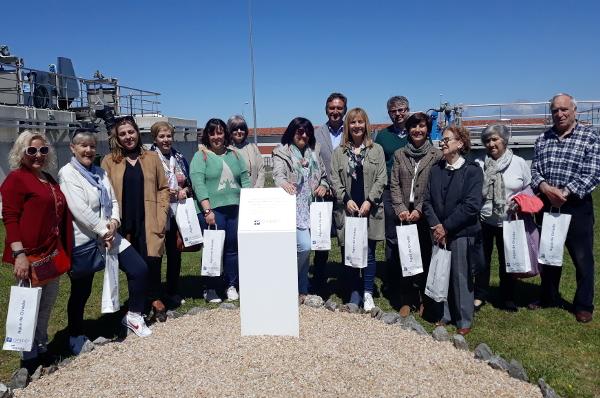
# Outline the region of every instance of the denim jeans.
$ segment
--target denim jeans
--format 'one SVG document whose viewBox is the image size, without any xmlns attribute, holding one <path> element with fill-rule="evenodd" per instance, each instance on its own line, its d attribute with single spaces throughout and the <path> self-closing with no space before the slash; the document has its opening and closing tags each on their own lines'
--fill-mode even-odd
<svg viewBox="0 0 600 398">
<path fill-rule="evenodd" d="M 309 262 L 311 249 L 310 230 L 308 229 L 297 229 L 296 233 L 297 243 L 297 257 L 298 279 L 298 286 L 299 294 L 308 294 L 308 289 L 309 285 L 308 276 Z"/>
<path fill-rule="evenodd" d="M 223 277 L 226 288 L 233 286 L 238 287 L 239 268 L 238 257 L 238 237 L 237 239 L 239 206 L 237 205 L 230 205 L 212 209 L 216 219 L 217 228 L 221 230 L 225 230 L 225 238 L 223 254 L 223 265 L 224 275 L 221 277 L 205 277 L 205 282 L 207 289 L 217 289 Z M 203 231 L 208 228 L 204 217 L 201 214 L 199 217 Z"/>
</svg>

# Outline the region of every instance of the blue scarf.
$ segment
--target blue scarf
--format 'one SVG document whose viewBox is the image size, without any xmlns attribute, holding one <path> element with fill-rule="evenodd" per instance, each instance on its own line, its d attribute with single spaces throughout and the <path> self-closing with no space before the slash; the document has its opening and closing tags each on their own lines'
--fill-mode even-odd
<svg viewBox="0 0 600 398">
<path fill-rule="evenodd" d="M 100 191 L 100 202 L 103 214 L 106 218 L 110 219 L 112 215 L 112 200 L 106 188 L 102 182 L 102 179 L 104 174 L 104 170 L 97 166 L 92 164 L 90 169 L 85 168 L 75 157 L 72 157 L 70 163 L 89 183 Z"/>
</svg>

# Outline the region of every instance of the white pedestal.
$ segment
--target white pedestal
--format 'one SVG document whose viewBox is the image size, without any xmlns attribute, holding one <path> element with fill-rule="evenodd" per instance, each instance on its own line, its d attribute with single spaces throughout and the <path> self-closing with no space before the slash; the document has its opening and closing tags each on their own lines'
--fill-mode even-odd
<svg viewBox="0 0 600 398">
<path fill-rule="evenodd" d="M 272 188 L 252 189 L 248 188 L 241 191 L 238 230 L 239 272 L 240 295 L 241 335 L 274 335 L 299 336 L 299 324 L 296 231 L 296 198 L 280 188 Z"/>
</svg>

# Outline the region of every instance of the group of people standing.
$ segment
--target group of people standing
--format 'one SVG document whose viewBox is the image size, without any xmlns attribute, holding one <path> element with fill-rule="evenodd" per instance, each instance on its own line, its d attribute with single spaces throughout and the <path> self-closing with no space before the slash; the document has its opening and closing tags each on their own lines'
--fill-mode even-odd
<svg viewBox="0 0 600 398">
<path fill-rule="evenodd" d="M 431 310 L 434 322 L 455 324 L 460 335 L 470 333 L 475 312 L 488 298 L 491 255 L 495 239 L 499 255 L 502 304 L 507 311 L 516 311 L 513 277 L 504 271 L 502 223 L 516 208 L 511 197 L 530 188 L 543 198 L 546 208 L 559 208 L 573 217 L 566 242 L 577 271 L 577 290 L 574 305 L 577 321 L 588 322 L 592 319 L 594 282 L 592 190 L 600 183 L 600 140 L 596 131 L 576 122 L 576 103 L 570 95 L 558 94 L 550 103 L 554 125 L 537 139 L 532 167 L 508 148 L 510 133 L 504 125 L 487 126 L 481 137 L 488 154 L 477 162 L 466 159 L 472 141 L 468 129 L 452 125 L 444 129 L 438 150 L 430 141 L 431 119 L 424 112 L 411 114 L 407 97 L 393 96 L 386 105 L 393 124 L 373 134 L 367 113 L 359 107 L 347 111 L 347 97 L 335 92 L 326 99 L 327 122 L 316 129 L 308 119 L 299 117 L 292 119 L 272 157 L 274 183 L 296 198 L 298 281 L 300 303 L 309 292 L 320 292 L 327 283 L 328 251 L 315 251 L 313 273 L 309 281 L 310 241 L 310 203 L 318 198 L 333 202 L 332 234 L 337 236 L 344 259 L 344 230 L 346 216 L 366 217 L 368 228 L 367 268 L 342 267 L 348 294 L 344 299 L 369 311 L 374 307 L 375 253 L 377 242 L 385 241 L 386 267 L 385 288 L 401 292 L 400 315 Z M 242 117 L 236 115 L 227 121 L 212 119 L 206 123 L 197 151 L 190 163 L 173 146 L 173 127 L 164 121 L 151 126 L 152 144 L 149 150 L 142 145 L 140 131 L 133 117 L 118 117 L 110 130 L 110 153 L 96 166 L 96 134 L 77 129 L 71 139 L 72 160 L 60 169 L 57 182 L 48 172 L 56 163 L 55 152 L 43 133 L 25 130 L 18 137 L 10 153 L 11 172 L 1 186 L 6 239 L 3 261 L 13 264 L 17 280 L 30 280 L 32 255 L 92 262 L 95 248 L 112 250 L 127 277 L 130 303 L 121 323 L 143 338 L 151 334 L 146 319 L 167 320 L 166 308 L 183 302 L 178 289 L 181 264 L 181 240 L 173 210 L 178 202 L 193 197 L 202 229 L 224 229 L 223 276 L 205 278 L 204 298 L 210 303 L 239 299 L 237 232 L 241 188 L 262 188 L 265 181 L 265 164 L 257 147 L 247 141 L 248 127 Z M 71 292 L 68 304 L 69 345 L 73 353 L 79 353 L 87 340 L 83 330 L 83 312 L 91 291 L 95 269 L 83 275 L 70 274 Z M 448 300 L 443 304 L 428 301 L 424 293 L 427 270 L 434 244 L 451 251 L 451 267 Z M 58 277 L 43 284 L 34 348 L 23 354 L 24 367 L 32 369 L 46 351 L 48 320 L 58 292 Z M 402 276 L 395 226 L 416 223 L 425 272 L 414 276 Z M 542 267 L 542 299 L 530 308 L 561 305 L 558 289 L 561 267 Z M 167 252 L 166 291 L 161 290 L 161 262 Z"/>
</svg>

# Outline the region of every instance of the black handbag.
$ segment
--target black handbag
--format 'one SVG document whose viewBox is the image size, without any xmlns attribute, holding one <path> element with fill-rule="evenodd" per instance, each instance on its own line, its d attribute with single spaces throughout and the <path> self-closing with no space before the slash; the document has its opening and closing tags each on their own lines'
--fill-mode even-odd
<svg viewBox="0 0 600 398">
<path fill-rule="evenodd" d="M 105 259 L 96 240 L 93 239 L 82 245 L 73 248 L 71 259 L 71 265 L 70 276 L 75 279 L 83 277 L 104 269 L 105 265 Z"/>
</svg>

